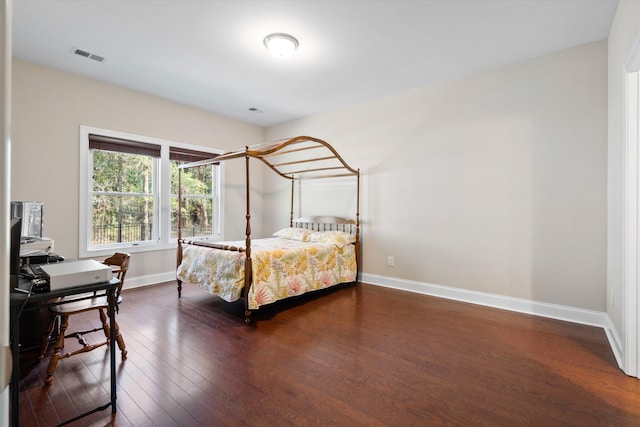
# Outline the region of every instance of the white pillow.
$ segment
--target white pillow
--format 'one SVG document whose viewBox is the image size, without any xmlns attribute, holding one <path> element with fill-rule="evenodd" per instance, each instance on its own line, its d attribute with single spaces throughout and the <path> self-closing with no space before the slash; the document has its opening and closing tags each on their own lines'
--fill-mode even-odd
<svg viewBox="0 0 640 427">
<path fill-rule="evenodd" d="M 306 241 L 308 235 L 312 233 L 312 231 L 307 229 L 292 227 L 287 227 L 289 228 L 284 228 L 274 233 L 273 236 L 289 239 L 293 240 Z"/>
</svg>

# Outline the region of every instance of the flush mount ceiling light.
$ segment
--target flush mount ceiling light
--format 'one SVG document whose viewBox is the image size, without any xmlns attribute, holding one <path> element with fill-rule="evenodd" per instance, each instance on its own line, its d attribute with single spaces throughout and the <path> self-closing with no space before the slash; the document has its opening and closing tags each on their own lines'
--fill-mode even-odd
<svg viewBox="0 0 640 427">
<path fill-rule="evenodd" d="M 289 34 L 281 33 L 268 34 L 264 39 L 264 44 L 272 55 L 278 58 L 287 58 L 291 56 L 297 48 L 299 44 L 297 39 Z"/>
</svg>

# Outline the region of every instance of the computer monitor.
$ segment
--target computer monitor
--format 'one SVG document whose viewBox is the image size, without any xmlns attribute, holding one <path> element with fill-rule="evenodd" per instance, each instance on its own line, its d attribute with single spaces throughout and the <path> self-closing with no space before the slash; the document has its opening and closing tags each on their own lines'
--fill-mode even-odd
<svg viewBox="0 0 640 427">
<path fill-rule="evenodd" d="M 10 234 L 10 281 L 11 289 L 18 287 L 18 280 L 20 272 L 20 254 L 21 234 L 22 222 L 21 218 L 17 217 L 11 219 Z"/>
</svg>

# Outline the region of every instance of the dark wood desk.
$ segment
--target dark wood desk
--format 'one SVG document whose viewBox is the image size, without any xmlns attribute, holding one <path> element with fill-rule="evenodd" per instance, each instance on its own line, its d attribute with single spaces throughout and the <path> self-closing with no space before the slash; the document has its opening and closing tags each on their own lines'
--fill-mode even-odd
<svg viewBox="0 0 640 427">
<path fill-rule="evenodd" d="M 26 311 L 35 310 L 60 304 L 52 300 L 61 297 L 65 297 L 65 303 L 75 296 L 78 300 L 91 298 L 80 294 L 91 293 L 95 291 L 106 291 L 109 303 L 110 339 L 109 345 L 111 376 L 110 381 L 111 389 L 110 402 L 64 422 L 60 425 L 66 424 L 88 415 L 112 407 L 112 413 L 116 413 L 116 372 L 115 349 L 116 338 L 115 329 L 115 292 L 121 281 L 115 278 L 110 281 L 96 284 L 77 286 L 70 288 L 41 293 L 26 293 L 12 290 L 10 297 L 10 320 L 11 344 L 13 363 L 13 370 L 10 385 L 11 407 L 11 426 L 19 427 L 19 388 L 20 374 L 19 343 L 19 316 Z M 18 287 L 26 291 L 30 289 L 31 281 L 20 279 Z"/>
</svg>

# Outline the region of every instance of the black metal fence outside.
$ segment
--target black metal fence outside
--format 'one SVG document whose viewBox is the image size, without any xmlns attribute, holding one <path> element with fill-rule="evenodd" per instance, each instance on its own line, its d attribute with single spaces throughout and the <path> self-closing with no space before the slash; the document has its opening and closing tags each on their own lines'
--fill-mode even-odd
<svg viewBox="0 0 640 427">
<path fill-rule="evenodd" d="M 94 245 L 147 241 L 152 239 L 152 224 L 136 223 L 124 223 L 120 225 L 116 224 L 102 224 L 93 226 L 93 236 L 92 241 Z M 210 236 L 214 233 L 212 225 L 203 226 L 195 225 L 189 225 L 182 228 L 182 238 L 189 237 Z M 177 226 L 173 223 L 171 231 L 171 238 L 177 238 Z"/>
<path fill-rule="evenodd" d="M 187 225 L 189 226 L 183 226 L 182 231 L 182 238 L 191 237 L 211 236 L 213 233 L 213 228 L 211 225 L 205 226 Z M 172 238 L 177 238 L 178 232 L 177 227 L 174 223 L 172 226 L 171 234 Z"/>
<path fill-rule="evenodd" d="M 136 242 L 150 240 L 152 239 L 152 224 L 136 223 L 125 223 L 121 224 L 102 224 L 93 226 L 93 236 L 92 241 L 94 245 L 128 242 Z"/>
</svg>

